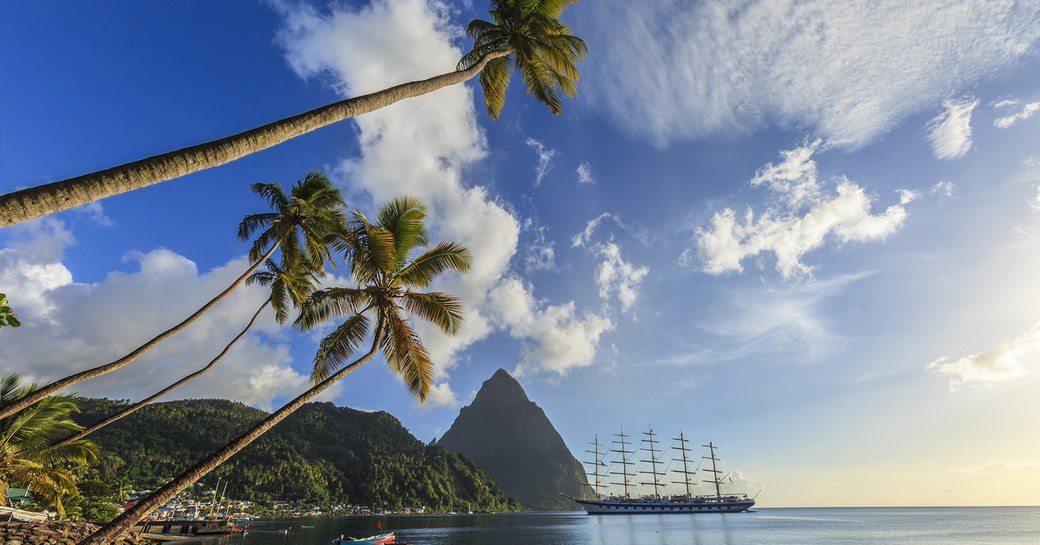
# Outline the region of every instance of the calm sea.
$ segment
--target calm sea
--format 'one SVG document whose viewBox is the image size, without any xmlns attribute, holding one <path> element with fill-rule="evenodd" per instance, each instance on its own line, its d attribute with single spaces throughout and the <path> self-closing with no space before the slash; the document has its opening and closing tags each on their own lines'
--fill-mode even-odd
<svg viewBox="0 0 1040 545">
<path fill-rule="evenodd" d="M 859 544 L 882 545 L 895 544 L 934 545 L 1040 545 L 1040 507 L 1002 507 L 998 508 L 820 508 L 758 509 L 750 513 L 725 514 L 588 516 L 583 513 L 541 513 L 404 517 L 373 517 L 324 520 L 256 521 L 247 535 L 218 538 L 222 545 L 325 545 L 340 534 L 362 536 L 377 534 L 376 521 L 386 530 L 395 530 L 399 541 L 419 545 L 776 545 Z M 263 531 L 290 528 L 288 535 Z"/>
</svg>

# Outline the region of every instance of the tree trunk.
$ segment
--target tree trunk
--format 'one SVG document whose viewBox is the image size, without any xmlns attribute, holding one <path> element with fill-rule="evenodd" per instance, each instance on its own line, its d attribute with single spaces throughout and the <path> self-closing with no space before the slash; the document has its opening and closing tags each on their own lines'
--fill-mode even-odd
<svg viewBox="0 0 1040 545">
<path fill-rule="evenodd" d="M 269 305 L 271 299 L 267 299 L 252 317 L 245 328 L 228 343 L 222 351 L 205 366 L 197 371 L 186 376 L 156 393 L 100 421 L 77 433 L 59 441 L 56 445 L 65 445 L 81 439 L 102 428 L 132 414 L 153 401 L 163 396 L 169 392 L 207 372 L 247 333 L 263 310 Z"/>
<path fill-rule="evenodd" d="M 400 84 L 380 91 L 334 103 L 225 138 L 147 158 L 93 173 L 12 192 L 0 197 L 0 228 L 50 214 L 224 164 L 336 122 L 374 111 L 402 100 L 430 93 L 441 88 L 466 81 L 480 72 L 488 61 L 507 55 L 510 51 L 498 51 L 486 55 L 476 64 L 465 70 L 450 72 L 427 79 Z"/>
<path fill-rule="evenodd" d="M 28 407 L 44 398 L 72 385 L 106 374 L 119 369 L 130 363 L 164 340 L 178 333 L 227 296 L 258 268 L 267 261 L 280 245 L 280 240 L 266 254 L 239 277 L 227 288 L 204 305 L 185 320 L 160 334 L 125 356 L 113 362 L 83 371 L 58 380 L 31 393 L 6 406 L 0 407 L 0 419 L 10 416 Z"/>
<path fill-rule="evenodd" d="M 308 390 L 269 416 L 257 425 L 164 485 L 82 541 L 78 545 L 100 545 L 112 542 L 130 529 L 147 515 L 163 505 L 188 486 L 204 476 L 257 439 L 277 424 L 334 383 L 351 373 L 372 358 L 378 350 L 382 333 L 382 322 L 376 328 L 371 350 L 366 354 Z"/>
</svg>

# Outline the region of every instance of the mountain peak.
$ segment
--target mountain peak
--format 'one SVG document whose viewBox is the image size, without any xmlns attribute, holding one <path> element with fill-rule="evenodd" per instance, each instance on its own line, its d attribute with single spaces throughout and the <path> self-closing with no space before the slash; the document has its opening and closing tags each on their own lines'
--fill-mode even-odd
<svg viewBox="0 0 1040 545">
<path fill-rule="evenodd" d="M 484 381 L 480 389 L 474 399 L 473 405 L 483 404 L 492 401 L 499 403 L 506 403 L 531 402 L 520 383 L 506 371 L 503 369 L 498 369 L 490 378 Z"/>
<path fill-rule="evenodd" d="M 560 495 L 583 496 L 588 486 L 582 466 L 573 456 L 543 410 L 530 400 L 519 382 L 503 369 L 499 369 L 484 382 L 471 404 L 462 408 L 458 417 L 437 443 L 451 450 L 465 454 L 478 463 L 499 485 L 506 493 L 515 497 L 527 508 L 546 510 L 574 509 L 577 505 Z"/>
</svg>

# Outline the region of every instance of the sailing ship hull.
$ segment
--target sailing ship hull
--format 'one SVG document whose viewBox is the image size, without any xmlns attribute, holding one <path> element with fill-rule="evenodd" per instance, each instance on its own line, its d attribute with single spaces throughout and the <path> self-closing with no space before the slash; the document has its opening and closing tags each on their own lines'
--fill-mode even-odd
<svg viewBox="0 0 1040 545">
<path fill-rule="evenodd" d="M 747 511 L 755 504 L 755 500 L 740 498 L 727 499 L 705 498 L 695 498 L 691 500 L 678 501 L 665 499 L 643 500 L 614 499 L 598 500 L 574 500 L 582 506 L 588 514 L 669 514 L 692 513 L 726 513 Z"/>
</svg>

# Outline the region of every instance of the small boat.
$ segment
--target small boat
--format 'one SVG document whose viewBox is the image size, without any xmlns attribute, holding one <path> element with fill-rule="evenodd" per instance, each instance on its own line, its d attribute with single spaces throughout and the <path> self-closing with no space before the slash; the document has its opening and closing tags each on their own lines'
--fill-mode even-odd
<svg viewBox="0 0 1040 545">
<path fill-rule="evenodd" d="M 350 544 L 353 545 L 382 545 L 395 544 L 395 534 L 391 532 L 388 533 L 361 538 L 356 538 L 350 537 L 333 540 L 334 545 Z"/>
</svg>

